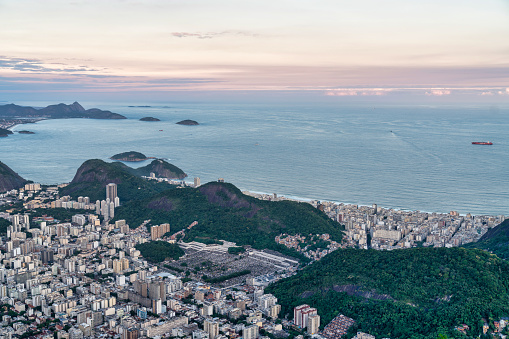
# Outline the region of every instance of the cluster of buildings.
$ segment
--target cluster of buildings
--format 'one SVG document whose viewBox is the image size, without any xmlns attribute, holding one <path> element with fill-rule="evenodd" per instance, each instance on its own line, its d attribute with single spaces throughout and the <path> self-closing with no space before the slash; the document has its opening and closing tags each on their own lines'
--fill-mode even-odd
<svg viewBox="0 0 509 339">
<path fill-rule="evenodd" d="M 294 323 L 296 327 L 303 328 L 307 328 L 307 333 L 311 335 L 317 334 L 319 331 L 320 321 L 320 317 L 317 312 L 317 308 L 313 308 L 308 305 L 304 304 L 294 308 Z"/>
<path fill-rule="evenodd" d="M 115 338 L 124 339 L 177 337 L 185 339 L 287 338 L 291 327 L 316 338 L 341 339 L 356 321 L 340 314 L 320 331 L 320 316 L 315 308 L 302 304 L 294 309 L 293 322 L 278 319 L 282 307 L 275 296 L 264 292 L 264 288 L 268 283 L 295 273 L 298 263 L 292 259 L 281 257 L 273 253 L 251 249 L 238 256 L 228 254 L 228 248 L 236 245 L 232 243 L 209 245 L 194 242 L 181 245 L 193 269 L 169 270 L 170 263 L 152 264 L 143 258 L 136 245 L 163 238 L 170 230 L 170 224 L 153 225 L 148 231 L 145 223 L 132 230 L 123 219 L 110 224 L 119 201 L 116 184 L 106 185 L 106 200 L 91 203 L 89 197 L 81 197 L 74 201 L 68 197 L 58 197 L 58 187 L 41 188 L 38 184 L 28 184 L 23 188 L 0 195 L 0 204 L 23 201 L 23 207 L 72 208 L 91 211 L 73 215 L 71 222 L 61 223 L 51 217 L 31 218 L 29 214 L 19 214 L 7 211 L 0 214 L 10 225 L 0 240 L 0 339 L 35 336 L 41 338 Z M 312 201 L 313 205 L 346 226 L 346 241 L 342 244 L 332 241 L 328 234 L 293 235 L 283 234 L 275 238 L 277 242 L 300 251 L 313 260 L 317 260 L 340 247 L 351 246 L 391 249 L 418 246 L 456 246 L 476 240 L 490 228 L 503 221 L 503 216 L 461 216 L 454 212 L 444 214 L 400 211 L 380 208 Z M 258 275 L 232 281 L 229 285 L 211 284 L 198 277 L 200 264 L 212 262 L 214 257 L 221 261 L 231 260 L 231 268 L 240 269 L 248 264 Z M 285 199 L 274 194 L 257 197 L 269 200 Z M 371 335 L 359 332 L 355 339 L 373 339 Z M 198 187 L 201 181 L 197 177 L 192 185 Z M 498 326 L 503 329 L 507 323 L 500 321 Z"/>
<path fill-rule="evenodd" d="M 443 247 L 454 247 L 476 241 L 491 228 L 496 226 L 505 220 L 505 216 L 475 216 L 470 214 L 462 215 L 454 211 L 447 213 L 431 213 L 416 211 L 404 211 L 392 209 L 386 209 L 379 207 L 375 204 L 371 206 L 364 206 L 327 202 L 311 201 L 313 205 L 321 209 L 333 219 L 344 225 L 346 229 L 346 245 L 351 247 L 370 248 L 385 250 L 422 246 Z"/>
<path fill-rule="evenodd" d="M 473 215 L 469 214 L 461 215 L 455 211 L 448 213 L 432 213 L 417 211 L 407 211 L 383 208 L 376 205 L 366 206 L 313 200 L 308 202 L 325 213 L 331 218 L 344 225 L 346 229 L 344 242 L 339 247 L 348 247 L 371 248 L 385 250 L 422 246 L 429 247 L 455 247 L 479 240 L 489 229 L 496 226 L 505 220 L 505 216 Z M 275 194 L 260 194 L 246 191 L 242 193 L 264 200 L 276 201 L 285 200 L 294 200 Z M 296 235 L 280 243 L 298 249 L 299 243 L 303 243 L 306 239 L 299 239 L 300 235 Z M 310 253 L 310 257 L 320 258 L 320 254 Z M 281 234 L 280 238 L 286 236 Z"/>
<path fill-rule="evenodd" d="M 306 236 L 298 234 L 296 235 L 290 235 L 285 233 L 275 237 L 275 241 L 278 243 L 302 253 L 307 257 L 313 260 L 318 260 L 330 253 L 342 247 L 342 245 L 335 241 L 331 240 L 329 234 L 310 234 Z"/>
<path fill-rule="evenodd" d="M 78 197 L 77 200 L 72 200 L 70 196 L 58 197 L 58 189 L 66 186 L 65 184 L 53 187 L 49 187 L 41 192 L 41 185 L 32 183 L 25 185 L 24 189 L 10 191 L 4 194 L 0 195 L 0 206 L 3 198 L 5 203 L 13 201 L 5 198 L 12 196 L 15 191 L 16 200 L 22 200 L 25 208 L 30 209 L 34 209 L 45 208 L 50 209 L 55 208 L 76 209 L 93 211 L 107 220 L 113 219 L 115 215 L 115 208 L 120 206 L 120 200 L 117 194 L 117 185 L 114 183 L 109 183 L 106 187 L 106 200 L 97 200 L 95 203 L 91 202 L 89 197 Z M 35 193 L 39 194 L 34 198 Z"/>
<path fill-rule="evenodd" d="M 196 188 L 200 186 L 201 185 L 201 181 L 200 177 L 194 177 L 193 182 L 194 183 L 188 183 L 183 180 L 171 179 L 158 177 L 157 178 L 155 173 L 151 172 L 149 176 L 143 176 L 141 177 L 150 180 L 154 180 L 160 182 L 166 182 L 172 185 L 175 185 L 181 187 L 191 187 Z M 224 183 L 224 179 L 221 178 L 217 181 L 223 180 Z"/>
<path fill-rule="evenodd" d="M 110 338 L 175 337 L 201 339 L 267 338 L 269 334 L 289 336 L 277 319 L 282 308 L 275 296 L 263 293 L 264 279 L 251 278 L 250 283 L 221 288 L 195 280 L 191 280 L 183 273 L 171 273 L 162 265 L 155 265 L 144 260 L 135 245 L 162 238 L 170 229 L 170 224 L 155 225 L 148 232 L 145 224 L 133 230 L 122 219 L 113 224 L 90 209 L 90 213 L 73 215 L 71 222 L 61 223 L 51 217 L 31 218 L 29 214 L 15 214 L 8 211 L 0 215 L 11 224 L 0 240 L 0 323 L 0 339 L 20 337 L 59 338 Z M 280 268 L 292 267 L 287 260 L 265 252 L 253 251 L 248 257 L 253 261 L 271 261 Z M 58 194 L 32 191 L 28 188 L 22 192 L 24 198 L 34 193 L 33 199 L 44 197 L 44 203 L 51 203 L 47 197 L 59 200 Z M 110 185 L 107 199 L 114 201 L 116 192 Z M 17 201 L 20 197 L 20 191 L 10 192 L 10 199 Z M 226 257 L 228 244 L 216 250 Z"/>
</svg>

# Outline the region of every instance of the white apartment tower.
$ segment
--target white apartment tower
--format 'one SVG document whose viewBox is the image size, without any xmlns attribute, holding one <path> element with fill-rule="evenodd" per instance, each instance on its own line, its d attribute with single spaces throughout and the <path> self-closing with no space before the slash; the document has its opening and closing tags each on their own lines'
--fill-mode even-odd
<svg viewBox="0 0 509 339">
<path fill-rule="evenodd" d="M 117 185 L 114 183 L 109 183 L 106 187 L 106 199 L 109 199 L 110 201 L 114 201 L 117 196 Z"/>
</svg>

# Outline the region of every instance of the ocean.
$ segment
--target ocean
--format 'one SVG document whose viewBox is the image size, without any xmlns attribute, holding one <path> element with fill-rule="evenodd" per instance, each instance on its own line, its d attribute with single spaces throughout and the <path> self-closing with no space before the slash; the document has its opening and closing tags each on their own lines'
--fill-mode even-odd
<svg viewBox="0 0 509 339">
<path fill-rule="evenodd" d="M 457 211 L 462 214 L 466 213 L 492 215 L 509 214 L 509 177 L 506 170 L 509 166 L 509 108 L 482 106 L 453 106 L 329 105 L 236 104 L 150 103 L 135 104 L 151 107 L 130 107 L 124 103 L 102 103 L 82 102 L 85 108 L 97 107 L 125 115 L 128 120 L 106 120 L 74 119 L 48 120 L 14 127 L 13 132 L 25 129 L 37 133 L 32 135 L 15 134 L 0 140 L 0 160 L 27 179 L 46 184 L 70 182 L 77 169 L 85 160 L 95 158 L 106 160 L 116 153 L 132 150 L 167 160 L 187 172 L 189 181 L 199 176 L 202 183 L 223 178 L 241 189 L 302 198 L 366 205 L 377 204 L 382 207 L 433 212 Z M 175 123 L 185 119 L 197 120 L 200 126 L 182 126 Z M 471 141 L 493 141 L 493 146 L 472 146 Z M 161 122 L 142 122 L 137 119 L 147 116 L 159 118 Z M 43 107 L 53 102 L 37 103 L 17 103 Z M 146 165 L 149 161 L 129 165 L 137 167 Z"/>
</svg>

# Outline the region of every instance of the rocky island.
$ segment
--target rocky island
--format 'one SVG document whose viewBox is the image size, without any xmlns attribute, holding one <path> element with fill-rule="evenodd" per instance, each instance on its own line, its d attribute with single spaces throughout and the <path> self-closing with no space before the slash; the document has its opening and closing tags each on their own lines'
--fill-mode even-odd
<svg viewBox="0 0 509 339">
<path fill-rule="evenodd" d="M 160 121 L 160 119 L 152 117 L 144 117 L 139 120 L 141 121 L 147 121 L 151 122 Z"/>
<path fill-rule="evenodd" d="M 31 131 L 25 130 L 21 130 L 23 131 L 18 131 L 19 134 L 34 134 L 36 133 Z"/>
<path fill-rule="evenodd" d="M 128 151 L 130 152 L 125 152 L 114 155 L 109 158 L 112 160 L 134 162 L 144 161 L 150 159 L 156 159 L 153 157 L 148 157 L 143 154 L 139 152 L 133 151 Z"/>
<path fill-rule="evenodd" d="M 176 124 L 183 125 L 193 126 L 194 125 L 198 125 L 200 124 L 196 121 L 187 119 L 176 123 Z"/>
</svg>

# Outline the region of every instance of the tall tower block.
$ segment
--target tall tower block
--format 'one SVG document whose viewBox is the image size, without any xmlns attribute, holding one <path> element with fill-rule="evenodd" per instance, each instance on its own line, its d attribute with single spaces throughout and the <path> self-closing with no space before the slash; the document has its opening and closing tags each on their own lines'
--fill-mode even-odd
<svg viewBox="0 0 509 339">
<path fill-rule="evenodd" d="M 117 196 L 117 185 L 114 183 L 109 183 L 106 187 L 106 199 L 108 199 L 108 197 L 110 201 L 114 201 Z"/>
</svg>

